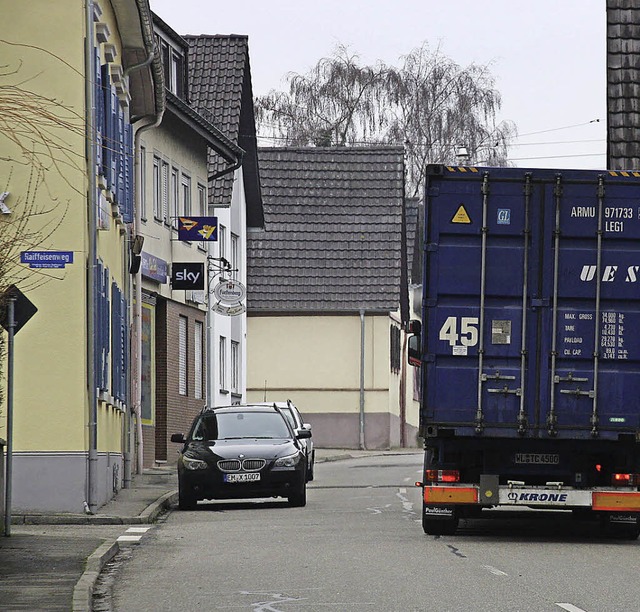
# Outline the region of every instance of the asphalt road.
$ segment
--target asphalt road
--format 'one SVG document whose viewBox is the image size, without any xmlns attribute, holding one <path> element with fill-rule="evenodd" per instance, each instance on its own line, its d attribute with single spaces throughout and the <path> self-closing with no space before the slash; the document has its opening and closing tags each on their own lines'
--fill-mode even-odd
<svg viewBox="0 0 640 612">
<path fill-rule="evenodd" d="M 310 484 L 306 508 L 289 508 L 285 501 L 201 503 L 195 512 L 174 512 L 147 534 L 141 545 L 132 549 L 110 569 L 111 599 L 100 609 L 120 611 L 226 610 L 262 612 L 315 611 L 423 611 L 616 612 L 640 610 L 639 542 L 602 540 L 590 524 L 574 523 L 558 513 L 517 517 L 510 513 L 494 513 L 493 518 L 462 522 L 458 535 L 443 537 L 425 536 L 420 525 L 420 491 L 411 485 L 419 476 L 421 455 L 406 455 L 370 457 L 316 465 L 316 480 Z"/>
</svg>

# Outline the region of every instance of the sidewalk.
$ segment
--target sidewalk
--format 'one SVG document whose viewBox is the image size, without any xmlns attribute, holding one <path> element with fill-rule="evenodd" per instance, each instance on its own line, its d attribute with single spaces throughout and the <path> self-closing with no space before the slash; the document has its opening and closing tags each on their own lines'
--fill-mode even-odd
<svg viewBox="0 0 640 612">
<path fill-rule="evenodd" d="M 155 523 L 159 515 L 175 506 L 177 502 L 177 473 L 175 467 L 159 469 L 151 469 L 133 478 L 130 488 L 120 490 L 114 499 L 103 506 L 93 515 L 60 513 L 52 514 L 36 514 L 12 513 L 11 536 L 0 537 L 0 610 L 89 611 L 95 583 L 104 565 L 116 555 L 122 547 L 140 542 L 142 528 Z M 367 456 L 403 454 L 409 452 L 418 453 L 420 449 L 403 449 L 383 451 L 368 451 L 337 449 L 316 449 L 316 463 Z"/>
</svg>

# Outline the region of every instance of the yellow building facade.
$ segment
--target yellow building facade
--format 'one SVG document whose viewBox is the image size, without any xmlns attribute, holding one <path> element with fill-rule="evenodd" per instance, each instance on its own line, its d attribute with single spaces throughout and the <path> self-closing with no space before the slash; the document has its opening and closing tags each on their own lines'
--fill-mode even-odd
<svg viewBox="0 0 640 612">
<path fill-rule="evenodd" d="M 10 213 L 0 217 L 0 234 L 11 243 L 2 269 L 1 290 L 14 283 L 39 310 L 15 337 L 12 419 L 12 431 L 7 430 L 6 392 L 0 422 L 0 437 L 12 440 L 12 500 L 14 510 L 82 512 L 84 508 L 95 509 L 110 499 L 124 483 L 131 428 L 128 370 L 131 244 L 130 226 L 134 201 L 134 123 L 151 122 L 162 112 L 163 96 L 161 71 L 153 54 L 153 37 L 148 2 L 140 0 L 90 2 L 33 0 L 17 11 L 11 0 L 0 0 L 4 34 L 0 49 L 5 67 L 0 77 L 0 114 L 12 118 L 0 131 L 0 186 Z M 3 367 L 5 390 L 8 381 Z"/>
</svg>

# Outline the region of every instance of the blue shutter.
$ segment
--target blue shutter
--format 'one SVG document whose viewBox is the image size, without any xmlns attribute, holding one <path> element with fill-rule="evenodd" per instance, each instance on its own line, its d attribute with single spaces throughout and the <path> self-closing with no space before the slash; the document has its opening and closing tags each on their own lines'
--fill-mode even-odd
<svg viewBox="0 0 640 612">
<path fill-rule="evenodd" d="M 97 171 L 98 173 L 102 172 L 102 140 L 104 124 L 104 96 L 102 88 L 102 67 L 100 63 L 100 54 L 99 49 L 95 48 L 95 76 L 94 99 L 96 108 L 95 123 L 95 136 L 96 140 L 95 144 Z"/>
<path fill-rule="evenodd" d="M 124 112 L 118 103 L 117 118 L 118 155 L 117 162 L 117 200 L 120 213 L 124 218 L 125 210 L 125 123 Z"/>
<path fill-rule="evenodd" d="M 107 64 L 102 66 L 102 87 L 103 109 L 103 164 L 102 174 L 107 179 L 107 187 L 110 187 L 110 175 L 109 173 L 111 165 L 111 147 L 112 137 L 111 126 L 111 90 L 109 73 Z"/>
<path fill-rule="evenodd" d="M 120 152 L 119 148 L 121 140 L 118 135 L 118 121 L 119 103 L 115 89 L 112 85 L 109 87 L 111 111 L 111 137 L 110 146 L 112 153 L 110 163 L 110 189 L 117 200 L 117 177 L 118 157 Z"/>
<path fill-rule="evenodd" d="M 118 363 L 120 352 L 119 342 L 120 338 L 119 327 L 119 311 L 120 307 L 119 300 L 119 292 L 117 286 L 114 281 L 111 286 L 112 293 L 111 312 L 111 323 L 112 345 L 111 363 L 112 379 L 112 384 L 111 393 L 114 397 L 118 398 L 119 372 L 119 363 Z"/>
<path fill-rule="evenodd" d="M 101 292 L 102 278 L 102 265 L 100 261 L 96 261 L 96 266 L 94 290 L 94 306 L 93 315 L 94 337 L 94 388 L 102 388 L 101 380 L 102 376 L 101 359 L 101 320 L 102 298 Z"/>
<path fill-rule="evenodd" d="M 103 278 L 103 315 L 102 324 L 103 342 L 102 357 L 103 383 L 102 390 L 108 390 L 109 374 L 110 331 L 109 322 L 110 318 L 109 307 L 109 269 L 105 267 Z"/>
<path fill-rule="evenodd" d="M 123 216 L 125 223 L 133 223 L 134 207 L 133 175 L 134 169 L 134 157 L 135 153 L 133 149 L 133 128 L 129 123 L 125 123 L 124 128 L 124 132 L 125 154 L 124 158 L 125 162 L 124 167 L 124 209 Z"/>
</svg>

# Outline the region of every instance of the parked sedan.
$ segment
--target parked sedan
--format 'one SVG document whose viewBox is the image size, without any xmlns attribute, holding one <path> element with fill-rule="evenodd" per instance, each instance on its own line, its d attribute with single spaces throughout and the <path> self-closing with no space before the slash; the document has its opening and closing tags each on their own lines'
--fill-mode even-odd
<svg viewBox="0 0 640 612">
<path fill-rule="evenodd" d="M 230 499 L 272 497 L 287 497 L 290 506 L 305 506 L 307 465 L 305 451 L 300 441 L 310 438 L 311 433 L 305 429 L 295 432 L 281 412 L 272 406 L 231 406 L 203 410 L 195 419 L 188 435 L 180 433 L 171 435 L 171 441 L 183 444 L 178 460 L 179 506 L 183 510 L 195 508 L 198 500 L 211 499 Z"/>
<path fill-rule="evenodd" d="M 315 451 L 311 435 L 311 425 L 304 422 L 303 418 L 295 404 L 290 399 L 285 402 L 266 402 L 256 404 L 262 406 L 273 406 L 279 409 L 288 420 L 294 431 L 300 431 L 304 429 L 308 430 L 310 434 L 309 437 L 302 440 L 307 460 L 307 481 L 312 481 L 314 477 Z"/>
</svg>

